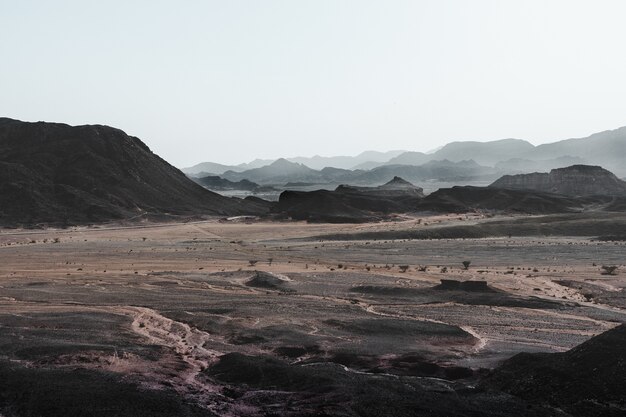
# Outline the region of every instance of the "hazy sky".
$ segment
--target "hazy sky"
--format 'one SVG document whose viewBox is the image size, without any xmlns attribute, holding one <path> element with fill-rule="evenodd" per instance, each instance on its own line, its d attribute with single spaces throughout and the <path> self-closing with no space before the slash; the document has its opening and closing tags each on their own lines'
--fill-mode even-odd
<svg viewBox="0 0 626 417">
<path fill-rule="evenodd" d="M 229 163 L 279 156 L 356 154 L 364 150 L 408 149 L 426 151 L 453 140 L 491 140 L 516 136 L 537 143 L 581 136 L 626 125 L 626 1 L 576 0 L 419 1 L 263 0 L 177 1 L 57 1 L 0 0 L 0 115 L 30 121 L 44 120 L 78 124 L 95 123 L 112 125 L 141 138 L 156 152 L 179 168 L 206 160 Z"/>
</svg>

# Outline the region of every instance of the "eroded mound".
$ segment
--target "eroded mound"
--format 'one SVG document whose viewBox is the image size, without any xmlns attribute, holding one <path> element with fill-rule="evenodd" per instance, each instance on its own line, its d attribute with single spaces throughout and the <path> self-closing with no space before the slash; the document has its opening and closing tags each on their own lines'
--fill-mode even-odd
<svg viewBox="0 0 626 417">
<path fill-rule="evenodd" d="M 250 287 L 260 288 L 276 290 L 285 290 L 294 291 L 285 286 L 290 282 L 286 278 L 273 273 L 261 271 L 255 271 L 254 276 L 248 280 L 245 284 Z"/>
<path fill-rule="evenodd" d="M 486 281 L 463 281 L 448 279 L 441 279 L 441 283 L 432 288 L 436 290 L 447 291 L 459 291 L 474 292 L 487 293 L 498 292 L 494 288 L 490 287 Z"/>
</svg>

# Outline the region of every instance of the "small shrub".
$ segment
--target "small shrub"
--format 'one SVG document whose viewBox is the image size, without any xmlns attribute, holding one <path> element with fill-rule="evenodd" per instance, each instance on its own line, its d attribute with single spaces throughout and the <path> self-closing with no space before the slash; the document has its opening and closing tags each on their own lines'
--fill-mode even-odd
<svg viewBox="0 0 626 417">
<path fill-rule="evenodd" d="M 471 261 L 467 261 L 467 260 L 462 262 L 463 265 L 465 270 L 469 270 L 468 269 L 471 263 Z"/>
<path fill-rule="evenodd" d="M 601 267 L 603 271 L 601 274 L 604 275 L 617 275 L 617 272 L 618 266 L 613 265 L 611 266 L 606 266 L 604 265 Z"/>
</svg>

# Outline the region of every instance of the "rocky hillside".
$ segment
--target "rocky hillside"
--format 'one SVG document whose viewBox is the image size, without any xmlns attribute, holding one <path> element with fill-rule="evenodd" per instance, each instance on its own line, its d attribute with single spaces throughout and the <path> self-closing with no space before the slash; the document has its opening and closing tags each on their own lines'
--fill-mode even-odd
<svg viewBox="0 0 626 417">
<path fill-rule="evenodd" d="M 258 213 L 259 209 L 255 204 L 242 200 L 226 198 L 206 190 L 189 179 L 181 172 L 156 155 L 140 139 L 126 135 L 122 130 L 100 125 L 72 126 L 64 124 L 39 122 L 29 123 L 0 117 L 0 226 L 31 225 L 39 223 L 56 224 L 77 224 L 121 219 L 176 215 L 229 215 Z"/>
<path fill-rule="evenodd" d="M 569 351 L 561 353 L 521 353 L 506 361 L 482 382 L 483 386 L 507 392 L 530 402 L 560 408 L 566 415 L 579 416 L 626 416 L 626 348 L 626 325 L 622 325 L 593 338 Z"/>
<path fill-rule="evenodd" d="M 421 188 L 416 186 L 398 177 L 379 187 L 358 187 L 341 185 L 333 191 L 323 190 L 318 190 L 310 192 L 284 191 L 280 196 L 278 203 L 273 210 L 281 216 L 290 217 L 294 219 L 316 222 L 351 223 L 357 223 L 378 220 L 394 213 L 403 213 L 413 211 L 424 195 Z"/>
<path fill-rule="evenodd" d="M 520 190 L 531 190 L 554 193 L 572 196 L 597 195 L 626 195 L 626 182 L 619 179 L 612 173 L 598 166 L 574 165 L 566 168 L 553 169 L 548 173 L 538 173 L 514 175 L 506 175 L 494 182 L 490 187 L 497 188 Z"/>
</svg>

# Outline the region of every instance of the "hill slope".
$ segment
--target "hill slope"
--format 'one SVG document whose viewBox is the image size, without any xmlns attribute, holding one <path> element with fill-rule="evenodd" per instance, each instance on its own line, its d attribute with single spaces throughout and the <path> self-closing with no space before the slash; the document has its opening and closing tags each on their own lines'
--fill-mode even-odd
<svg viewBox="0 0 626 417">
<path fill-rule="evenodd" d="M 0 117 L 0 224 L 7 226 L 19 224 L 51 223 L 72 224 L 129 218 L 140 215 L 200 214 L 225 215 L 257 212 L 258 208 L 249 202 L 226 198 L 208 191 L 191 181 L 181 172 L 156 155 L 140 140 L 112 127 L 98 125 L 72 126 L 56 123 L 29 123 Z"/>
<path fill-rule="evenodd" d="M 519 354 L 508 360 L 495 370 L 491 376 L 484 381 L 483 385 L 507 392 L 533 402 L 557 407 L 574 416 L 626 416 L 625 388 L 626 384 L 626 325 L 622 324 L 564 353 L 555 353 Z"/>
<path fill-rule="evenodd" d="M 577 165 L 564 168 L 554 169 L 547 173 L 538 173 L 514 175 L 506 175 L 494 182 L 490 187 L 521 190 L 531 190 L 576 196 L 583 195 L 626 195 L 626 182 L 619 179 L 612 173 L 598 166 Z"/>
</svg>

